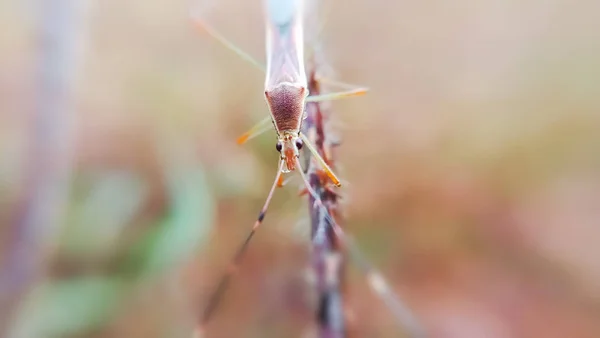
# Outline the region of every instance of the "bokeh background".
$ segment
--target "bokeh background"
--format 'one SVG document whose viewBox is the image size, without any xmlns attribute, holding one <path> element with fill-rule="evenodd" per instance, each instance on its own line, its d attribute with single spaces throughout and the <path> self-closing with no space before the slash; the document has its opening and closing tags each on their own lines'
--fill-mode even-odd
<svg viewBox="0 0 600 338">
<path fill-rule="evenodd" d="M 342 191 L 346 228 L 372 264 L 377 265 L 434 338 L 509 337 L 600 337 L 600 85 L 600 1 L 351 1 L 331 0 L 322 14 L 327 23 L 320 38 L 322 55 L 338 79 L 371 87 L 368 96 L 335 102 L 333 122 L 343 140 L 338 166 L 346 184 Z M 202 15 L 239 46 L 262 61 L 264 46 L 260 1 L 78 1 L 56 0 L 0 3 L 0 67 L 0 282 L 1 337 L 187 337 L 206 299 L 260 209 L 276 169 L 273 131 L 239 148 L 234 139 L 267 113 L 263 95 L 263 74 L 206 35 L 195 31 L 189 20 L 189 7 L 200 4 Z M 208 337 L 308 337 L 314 328 L 309 268 L 309 229 L 305 198 L 298 197 L 298 179 L 277 192 L 273 205 L 214 321 L 207 328 Z M 403 332 L 349 261 L 346 283 L 351 337 L 400 337 Z"/>
</svg>

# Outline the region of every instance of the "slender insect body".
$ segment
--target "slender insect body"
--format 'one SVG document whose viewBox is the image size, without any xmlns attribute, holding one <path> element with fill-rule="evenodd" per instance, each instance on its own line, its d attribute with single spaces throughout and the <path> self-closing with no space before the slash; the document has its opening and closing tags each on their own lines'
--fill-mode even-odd
<svg viewBox="0 0 600 338">
<path fill-rule="evenodd" d="M 303 143 L 300 137 L 300 131 L 308 90 L 307 80 L 304 68 L 303 56 L 303 34 L 301 1 L 297 0 L 276 1 L 270 0 L 266 2 L 267 17 L 271 19 L 267 21 L 266 38 L 267 69 L 265 84 L 265 95 L 270 111 L 272 120 L 278 135 L 277 147 L 285 164 L 283 172 L 289 172 L 295 170 L 296 160 L 299 156 L 299 151 Z"/>
</svg>

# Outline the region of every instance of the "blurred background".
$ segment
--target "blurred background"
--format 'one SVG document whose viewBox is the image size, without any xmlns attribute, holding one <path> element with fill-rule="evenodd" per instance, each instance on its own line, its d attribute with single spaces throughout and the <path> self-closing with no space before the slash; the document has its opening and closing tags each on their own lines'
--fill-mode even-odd
<svg viewBox="0 0 600 338">
<path fill-rule="evenodd" d="M 350 1 L 330 0 L 321 42 L 324 56 L 337 79 L 370 87 L 369 95 L 333 103 L 335 125 L 342 139 L 338 167 L 346 185 L 342 189 L 345 226 L 369 260 L 381 270 L 433 337 L 600 337 L 600 85 L 600 1 Z M 195 31 L 188 17 L 192 3 L 167 1 L 45 1 L 1 2 L 0 65 L 0 337 L 187 337 L 209 294 L 255 218 L 276 171 L 273 130 L 240 148 L 234 139 L 268 113 L 263 96 L 263 74 L 205 34 Z M 314 317 L 308 273 L 309 227 L 305 199 L 297 196 L 299 180 L 278 191 L 269 213 L 207 334 L 211 337 L 310 337 Z M 260 1 L 209 0 L 196 4 L 210 23 L 258 60 L 265 59 Z M 346 283 L 351 337 L 400 337 L 403 332 L 349 261 Z"/>
</svg>

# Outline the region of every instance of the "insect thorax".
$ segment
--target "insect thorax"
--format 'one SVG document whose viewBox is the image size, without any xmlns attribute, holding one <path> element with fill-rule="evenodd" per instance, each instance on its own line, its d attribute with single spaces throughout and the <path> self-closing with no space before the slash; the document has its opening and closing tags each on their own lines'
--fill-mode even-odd
<svg viewBox="0 0 600 338">
<path fill-rule="evenodd" d="M 287 82 L 283 82 L 272 88 L 265 90 L 265 96 L 271 112 L 278 134 L 280 134 L 284 131 L 290 131 L 299 132 L 304 110 L 307 88 Z"/>
</svg>

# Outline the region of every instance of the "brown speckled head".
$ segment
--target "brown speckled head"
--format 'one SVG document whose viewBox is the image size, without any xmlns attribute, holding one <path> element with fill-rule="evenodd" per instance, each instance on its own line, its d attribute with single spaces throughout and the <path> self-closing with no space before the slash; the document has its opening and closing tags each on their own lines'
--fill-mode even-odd
<svg viewBox="0 0 600 338">
<path fill-rule="evenodd" d="M 303 142 L 298 132 L 290 131 L 285 131 L 278 136 L 277 149 L 280 153 L 281 160 L 285 162 L 285 165 L 282 169 L 283 172 L 289 172 L 295 170 L 297 159 L 299 156 L 299 150 L 303 147 Z"/>
<path fill-rule="evenodd" d="M 273 120 L 278 136 L 278 141 L 277 148 L 281 154 L 281 159 L 286 162 L 285 172 L 293 171 L 295 168 L 296 159 L 299 155 L 299 150 L 302 146 L 302 142 L 299 136 L 307 91 L 304 87 L 285 82 L 269 90 L 265 91 L 265 96 L 270 109 Z"/>
</svg>

